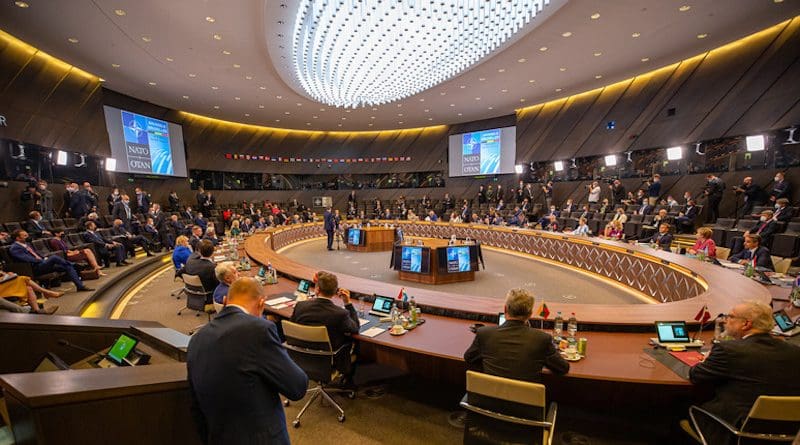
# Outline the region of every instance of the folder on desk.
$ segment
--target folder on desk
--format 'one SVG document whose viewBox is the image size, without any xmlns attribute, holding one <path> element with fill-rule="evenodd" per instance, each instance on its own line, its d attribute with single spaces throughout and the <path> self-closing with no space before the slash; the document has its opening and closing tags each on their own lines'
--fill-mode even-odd
<svg viewBox="0 0 800 445">
<path fill-rule="evenodd" d="M 675 351 L 668 353 L 680 361 L 688 366 L 692 367 L 698 363 L 702 362 L 705 358 L 703 354 L 697 351 Z"/>
</svg>

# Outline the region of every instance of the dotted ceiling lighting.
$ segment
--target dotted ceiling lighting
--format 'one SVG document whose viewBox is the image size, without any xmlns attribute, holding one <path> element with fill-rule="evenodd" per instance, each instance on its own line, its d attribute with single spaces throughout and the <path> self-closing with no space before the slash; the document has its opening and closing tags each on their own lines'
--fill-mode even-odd
<svg viewBox="0 0 800 445">
<path fill-rule="evenodd" d="M 383 104 L 407 97 L 432 87 L 460 73 L 504 43 L 547 6 L 551 0 L 301 0 L 293 30 L 293 62 L 295 73 L 303 89 L 315 100 L 332 106 L 353 108 Z"/>
</svg>

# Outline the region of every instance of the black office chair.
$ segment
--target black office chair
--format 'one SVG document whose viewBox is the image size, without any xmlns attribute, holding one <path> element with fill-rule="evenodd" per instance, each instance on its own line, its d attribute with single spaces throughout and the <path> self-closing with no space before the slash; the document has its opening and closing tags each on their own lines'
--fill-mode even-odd
<svg viewBox="0 0 800 445">
<path fill-rule="evenodd" d="M 292 423 L 295 428 L 300 428 L 300 418 L 311 404 L 320 396 L 339 412 L 338 421 L 345 422 L 345 413 L 338 403 L 334 401 L 331 394 L 338 393 L 343 393 L 353 400 L 355 396 L 355 391 L 346 389 L 332 388 L 325 386 L 341 377 L 335 366 L 338 354 L 350 353 L 351 344 L 346 344 L 334 351 L 329 340 L 326 326 L 307 326 L 283 320 L 282 327 L 286 341 L 283 345 L 287 350 L 289 355 L 317 386 L 308 390 L 307 394 L 311 396 Z M 283 403 L 288 406 L 288 400 Z"/>
<path fill-rule="evenodd" d="M 184 282 L 184 292 L 187 296 L 186 305 L 177 312 L 177 315 L 181 315 L 184 309 L 195 310 L 195 315 L 199 316 L 204 312 L 207 316 L 209 322 L 211 318 L 211 314 L 215 312 L 214 306 L 209 301 L 213 295 L 213 291 L 206 291 L 199 276 L 186 274 L 181 274 Z M 191 335 L 204 325 L 199 325 L 191 330 L 188 334 Z"/>
<path fill-rule="evenodd" d="M 463 444 L 498 444 L 502 443 L 551 445 L 556 422 L 557 406 L 554 402 L 547 406 L 545 402 L 545 387 L 541 384 L 505 378 L 467 370 L 467 391 L 459 405 L 468 410 L 464 428 Z"/>
<path fill-rule="evenodd" d="M 720 425 L 737 438 L 737 444 L 773 443 L 792 443 L 800 431 L 800 396 L 760 396 L 754 403 L 741 427 L 737 428 L 714 414 L 694 405 L 690 407 L 689 413 L 694 431 L 704 445 L 708 443 L 698 422 L 698 418 L 710 419 Z"/>
</svg>

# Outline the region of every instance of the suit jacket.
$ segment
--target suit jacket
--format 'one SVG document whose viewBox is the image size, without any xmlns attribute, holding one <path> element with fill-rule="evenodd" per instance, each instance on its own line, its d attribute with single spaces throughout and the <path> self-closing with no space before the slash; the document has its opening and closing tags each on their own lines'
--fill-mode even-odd
<svg viewBox="0 0 800 445">
<path fill-rule="evenodd" d="M 324 230 L 327 231 L 333 231 L 335 228 L 335 226 L 333 218 L 333 213 L 330 211 L 326 210 L 324 213 L 323 217 L 324 221 Z"/>
<path fill-rule="evenodd" d="M 687 207 L 684 212 L 684 217 L 692 221 L 696 218 L 698 211 L 698 207 L 696 206 L 690 206 L 692 207 Z"/>
<path fill-rule="evenodd" d="M 761 246 L 755 251 L 756 263 L 756 267 L 758 267 L 770 270 L 774 270 L 769 250 L 765 247 Z M 749 249 L 745 249 L 733 256 L 728 259 L 732 262 L 738 262 L 743 259 L 751 260 L 753 257 L 752 253 Z"/>
<path fill-rule="evenodd" d="M 703 404 L 702 407 L 735 425 L 740 425 L 759 395 L 800 396 L 800 380 L 787 377 L 800 368 L 800 348 L 781 339 L 774 338 L 768 333 L 752 335 L 741 340 L 723 341 L 714 345 L 707 358 L 690 369 L 689 377 L 693 384 L 708 385 L 714 387 L 715 395 L 713 399 Z M 725 433 L 721 436 L 707 437 L 710 443 L 725 443 Z"/>
<path fill-rule="evenodd" d="M 206 220 L 202 218 L 196 217 L 193 221 L 194 224 L 199 226 L 203 229 L 204 234 L 208 225 L 208 224 Z"/>
<path fill-rule="evenodd" d="M 103 236 L 98 232 L 93 232 L 85 231 L 82 236 L 84 240 L 88 243 L 92 243 L 100 248 L 105 249 L 107 244 L 111 244 L 114 240 L 108 239 Z"/>
<path fill-rule="evenodd" d="M 775 199 L 784 198 L 789 198 L 790 192 L 789 184 L 786 180 L 774 183 L 773 188 L 770 195 L 775 197 Z"/>
<path fill-rule="evenodd" d="M 43 232 L 47 230 L 41 222 L 37 222 L 32 219 L 28 219 L 25 223 L 25 229 L 31 237 L 35 238 L 39 238 L 43 237 Z"/>
<path fill-rule="evenodd" d="M 124 205 L 121 200 L 115 204 L 113 209 L 111 211 L 111 218 L 118 219 L 122 220 L 122 224 L 126 229 L 131 230 L 131 218 L 133 215 L 133 211 L 129 206 L 127 212 L 125 209 L 125 203 Z M 127 214 L 130 213 L 130 216 Z"/>
<path fill-rule="evenodd" d="M 485 326 L 478 329 L 473 342 L 464 354 L 464 358 L 469 369 L 497 376 L 519 380 L 534 382 L 541 382 L 541 368 L 546 367 L 556 374 L 563 375 L 569 371 L 569 363 L 564 360 L 554 346 L 550 335 L 542 331 L 530 328 L 526 322 L 515 320 L 507 320 L 502 326 Z"/>
<path fill-rule="evenodd" d="M 214 272 L 216 267 L 213 261 L 209 260 L 203 259 L 198 255 L 190 256 L 183 268 L 182 273 L 199 276 L 200 279 L 206 292 L 212 293 L 219 283 Z"/>
<path fill-rule="evenodd" d="M 80 190 L 75 192 L 70 195 L 69 205 L 70 215 L 73 218 L 79 219 L 89 213 L 89 207 L 90 199 L 88 193 L 84 190 Z"/>
<path fill-rule="evenodd" d="M 762 245 L 767 245 L 771 240 L 773 235 L 777 232 L 778 228 L 778 224 L 773 218 L 765 222 L 757 221 L 754 225 L 749 232 L 752 234 L 759 234 L 762 239 Z"/>
<path fill-rule="evenodd" d="M 289 444 L 285 415 L 279 393 L 295 401 L 305 396 L 308 380 L 307 376 L 290 358 L 282 346 L 275 324 L 270 321 L 247 314 L 237 307 L 227 306 L 205 326 L 191 337 L 187 354 L 187 367 L 191 398 L 191 408 L 200 436 L 204 443 L 223 444 Z"/>
<path fill-rule="evenodd" d="M 334 350 L 344 344 L 352 341 L 349 336 L 351 334 L 357 334 L 359 331 L 359 323 L 357 314 L 352 304 L 348 304 L 344 308 L 336 304 L 328 298 L 319 297 L 296 303 L 291 321 L 299 324 L 310 325 L 325 325 L 327 329 L 331 344 Z"/>
<path fill-rule="evenodd" d="M 651 237 L 644 241 L 650 243 L 656 243 L 660 249 L 666 251 L 670 251 L 670 247 L 673 239 L 673 237 L 670 233 L 662 234 L 658 232 Z"/>
<path fill-rule="evenodd" d="M 789 222 L 793 217 L 791 209 L 788 207 L 783 208 L 776 208 L 774 214 L 772 218 L 780 222 Z"/>
<path fill-rule="evenodd" d="M 44 257 L 38 258 L 29 252 L 25 246 L 23 246 L 16 242 L 11 244 L 9 250 L 9 254 L 12 259 L 18 262 L 33 264 L 38 264 L 42 262 Z M 32 246 L 27 245 L 32 249 Z"/>
<path fill-rule="evenodd" d="M 147 193 L 143 193 L 139 195 L 134 195 L 133 200 L 133 207 L 136 209 L 137 213 L 146 214 L 150 207 L 150 197 Z"/>
</svg>

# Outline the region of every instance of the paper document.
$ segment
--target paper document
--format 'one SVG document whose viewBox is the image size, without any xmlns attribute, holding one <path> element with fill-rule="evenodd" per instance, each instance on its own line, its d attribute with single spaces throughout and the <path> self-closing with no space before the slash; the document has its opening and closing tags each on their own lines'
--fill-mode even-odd
<svg viewBox="0 0 800 445">
<path fill-rule="evenodd" d="M 370 322 L 370 320 L 366 319 L 359 318 L 359 326 L 362 326 Z"/>
<path fill-rule="evenodd" d="M 360 335 L 372 338 L 386 331 L 386 329 L 378 327 L 372 327 L 359 334 Z"/>
<path fill-rule="evenodd" d="M 289 298 L 285 297 L 278 297 L 280 298 L 276 298 L 269 300 L 266 301 L 266 304 L 270 306 L 274 306 L 279 304 L 284 303 L 291 301 L 293 301 Z"/>
</svg>

